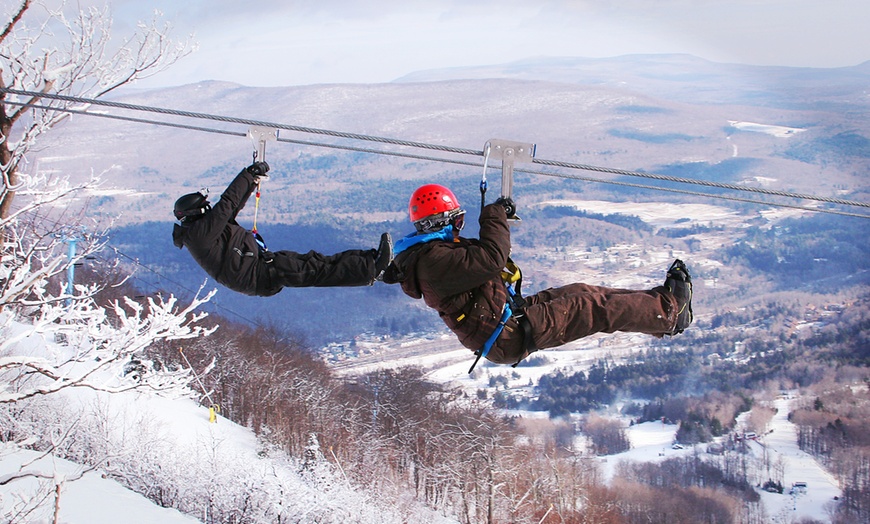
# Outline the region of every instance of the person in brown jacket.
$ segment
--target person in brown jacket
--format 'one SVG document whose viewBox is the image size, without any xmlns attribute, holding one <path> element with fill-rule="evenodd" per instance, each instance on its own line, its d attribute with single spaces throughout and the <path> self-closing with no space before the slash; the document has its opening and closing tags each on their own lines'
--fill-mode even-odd
<svg viewBox="0 0 870 524">
<path fill-rule="evenodd" d="M 600 332 L 612 333 L 618 331 L 645 333 L 658 337 L 681 333 L 692 321 L 692 285 L 688 270 L 682 261 L 676 260 L 669 268 L 665 283 L 650 290 L 619 289 L 576 283 L 544 290 L 519 301 L 511 300 L 502 274 L 509 261 L 511 245 L 507 213 L 516 209 L 512 201 L 501 199 L 483 208 L 479 220 L 480 227 L 479 240 L 460 237 L 465 214 L 454 194 L 447 187 L 427 183 L 412 194 L 409 204 L 409 215 L 417 231 L 396 242 L 393 260 L 384 273 L 384 283 L 399 283 L 405 294 L 416 299 L 422 298 L 428 306 L 436 310 L 449 329 L 455 333 L 463 345 L 494 363 L 515 365 L 535 350 L 555 347 Z"/>
</svg>

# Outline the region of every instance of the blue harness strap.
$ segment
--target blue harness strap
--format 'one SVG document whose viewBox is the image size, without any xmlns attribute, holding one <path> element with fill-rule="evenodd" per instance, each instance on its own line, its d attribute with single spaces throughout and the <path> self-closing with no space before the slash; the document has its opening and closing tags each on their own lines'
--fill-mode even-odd
<svg viewBox="0 0 870 524">
<path fill-rule="evenodd" d="M 509 303 L 507 301 L 504 306 L 502 315 L 495 330 L 485 342 L 482 348 L 475 352 L 476 358 L 468 372 L 470 375 L 480 359 L 487 356 L 495 342 L 504 329 L 506 323 L 512 315 L 512 311 Z"/>
</svg>

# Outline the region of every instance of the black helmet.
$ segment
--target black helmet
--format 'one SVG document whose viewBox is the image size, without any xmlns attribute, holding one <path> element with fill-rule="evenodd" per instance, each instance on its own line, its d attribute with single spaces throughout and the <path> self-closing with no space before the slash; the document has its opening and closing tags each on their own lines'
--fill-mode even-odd
<svg viewBox="0 0 870 524">
<path fill-rule="evenodd" d="M 174 215 L 178 220 L 183 222 L 194 217 L 200 217 L 210 210 L 211 206 L 207 200 L 207 192 L 199 192 L 187 194 L 181 197 L 175 202 L 174 209 Z"/>
</svg>

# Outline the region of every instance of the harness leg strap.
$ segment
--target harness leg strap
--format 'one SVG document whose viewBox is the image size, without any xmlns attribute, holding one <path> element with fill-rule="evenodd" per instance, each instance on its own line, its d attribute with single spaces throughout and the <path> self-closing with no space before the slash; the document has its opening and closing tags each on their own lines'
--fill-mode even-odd
<svg viewBox="0 0 870 524">
<path fill-rule="evenodd" d="M 503 330 L 506 323 L 512 315 L 512 312 L 509 301 L 504 304 L 503 312 L 498 325 L 494 331 L 486 341 L 481 349 L 475 352 L 477 357 L 468 372 L 470 375 L 482 356 L 485 357 L 489 352 L 500 334 Z"/>
</svg>

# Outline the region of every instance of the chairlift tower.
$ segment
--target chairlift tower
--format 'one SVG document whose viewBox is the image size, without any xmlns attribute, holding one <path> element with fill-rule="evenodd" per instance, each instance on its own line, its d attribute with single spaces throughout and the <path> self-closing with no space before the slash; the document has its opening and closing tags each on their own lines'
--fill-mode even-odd
<svg viewBox="0 0 870 524">
<path fill-rule="evenodd" d="M 68 296 L 65 302 L 67 306 L 71 305 L 74 292 L 75 272 L 75 267 L 82 264 L 75 262 L 77 253 L 77 242 L 84 239 L 85 229 L 81 228 L 79 235 L 66 229 L 62 230 L 62 232 L 55 235 L 61 242 L 67 244 L 67 283 L 65 288 L 65 292 Z"/>
</svg>

